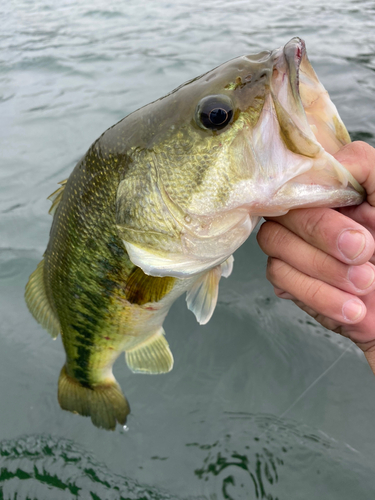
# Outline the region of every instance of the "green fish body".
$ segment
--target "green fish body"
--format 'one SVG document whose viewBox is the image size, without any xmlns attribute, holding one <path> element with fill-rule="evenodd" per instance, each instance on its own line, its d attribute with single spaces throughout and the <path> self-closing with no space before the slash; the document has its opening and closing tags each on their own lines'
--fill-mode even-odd
<svg viewBox="0 0 375 500">
<path fill-rule="evenodd" d="M 67 359 L 60 376 L 58 397 L 62 408 L 84 415 L 91 415 L 94 424 L 106 428 L 114 429 L 116 421 L 124 425 L 129 411 L 129 406 L 112 374 L 112 365 L 121 352 L 126 351 L 127 362 L 133 371 L 153 373 L 169 372 L 173 365 L 173 358 L 163 334 L 162 323 L 172 302 L 186 290 L 187 282 L 171 277 L 157 278 L 147 275 L 130 261 L 116 227 L 116 193 L 124 164 L 107 160 L 100 154 L 100 141 L 91 147 L 89 151 L 79 163 L 62 189 L 58 190 L 56 208 L 48 246 L 43 259 L 31 277 L 26 289 L 26 300 L 37 320 L 55 337 L 61 332 Z"/>
<path fill-rule="evenodd" d="M 172 370 L 173 358 L 164 335 L 163 321 L 176 298 L 187 292 L 187 304 L 202 325 L 209 320 L 215 308 L 220 278 L 230 276 L 233 264 L 232 254 L 246 239 L 262 215 L 281 215 L 290 209 L 305 206 L 335 206 L 361 203 L 364 193 L 353 177 L 331 156 L 344 144 L 350 141 L 346 129 L 309 63 L 301 40 L 294 39 L 284 47 L 275 51 L 237 58 L 180 87 L 167 96 L 133 113 L 105 132 L 90 148 L 69 177 L 51 197 L 53 218 L 49 242 L 43 258 L 26 285 L 26 302 L 35 319 L 55 337 L 61 333 L 67 359 L 59 377 L 58 400 L 63 409 L 89 416 L 96 426 L 114 430 L 116 423 L 125 424 L 129 405 L 112 373 L 112 365 L 123 351 L 129 368 L 134 372 L 163 373 Z"/>
</svg>

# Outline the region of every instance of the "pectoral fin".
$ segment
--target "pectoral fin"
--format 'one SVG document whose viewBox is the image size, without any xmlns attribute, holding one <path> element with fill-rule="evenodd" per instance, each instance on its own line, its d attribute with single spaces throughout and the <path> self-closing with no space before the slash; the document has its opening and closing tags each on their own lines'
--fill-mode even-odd
<svg viewBox="0 0 375 500">
<path fill-rule="evenodd" d="M 219 265 L 209 271 L 196 280 L 193 286 L 187 293 L 186 300 L 189 311 L 190 310 L 194 313 L 199 324 L 206 324 L 210 319 L 216 306 L 218 295 L 218 287 L 222 272 L 221 265 Z"/>
<path fill-rule="evenodd" d="M 173 367 L 173 357 L 168 344 L 164 336 L 164 331 L 162 327 L 156 333 L 137 346 L 125 352 L 125 357 L 127 364 L 132 371 L 136 373 L 141 373 L 156 374 L 169 372 Z"/>
<path fill-rule="evenodd" d="M 221 276 L 225 278 L 228 278 L 231 274 L 233 270 L 233 268 L 234 258 L 232 254 L 228 259 L 221 264 Z"/>
</svg>

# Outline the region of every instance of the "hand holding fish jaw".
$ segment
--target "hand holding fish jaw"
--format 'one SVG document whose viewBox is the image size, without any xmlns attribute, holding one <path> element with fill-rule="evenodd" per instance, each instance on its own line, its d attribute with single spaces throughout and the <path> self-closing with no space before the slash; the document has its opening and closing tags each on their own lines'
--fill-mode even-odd
<svg viewBox="0 0 375 500">
<path fill-rule="evenodd" d="M 275 292 L 279 297 L 292 300 L 325 327 L 351 339 L 363 350 L 374 374 L 375 370 L 375 228 L 375 149 L 363 142 L 356 142 L 343 147 L 335 156 L 353 175 L 367 191 L 367 201 L 358 206 L 339 209 L 305 209 L 293 210 L 283 216 L 268 219 L 259 230 L 257 238 L 262 249 L 269 257 L 267 271 L 267 277 L 274 287 Z"/>
</svg>

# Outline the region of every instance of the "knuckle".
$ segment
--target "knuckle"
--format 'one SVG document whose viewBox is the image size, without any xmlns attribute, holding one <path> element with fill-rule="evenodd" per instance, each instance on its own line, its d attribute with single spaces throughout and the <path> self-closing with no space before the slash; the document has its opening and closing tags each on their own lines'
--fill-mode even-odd
<svg viewBox="0 0 375 500">
<path fill-rule="evenodd" d="M 275 264 L 274 261 L 276 260 L 270 257 L 267 259 L 266 274 L 266 278 L 271 282 L 274 275 Z"/>
<path fill-rule="evenodd" d="M 285 293 L 284 290 L 280 289 L 276 287 L 274 287 L 274 292 L 277 297 L 282 298 L 283 294 Z"/>
<path fill-rule="evenodd" d="M 283 263 L 278 259 L 271 257 L 269 257 L 267 261 L 266 274 L 266 278 L 272 283 L 277 281 L 277 278 L 279 274 L 279 271 Z"/>
<path fill-rule="evenodd" d="M 256 236 L 258 243 L 264 252 L 268 248 L 269 248 L 271 243 L 275 236 L 275 231 L 277 234 L 277 229 L 279 228 L 275 227 L 280 225 L 271 221 L 265 221 L 267 222 L 263 223 L 258 232 Z"/>
<path fill-rule="evenodd" d="M 315 248 L 312 257 L 312 263 L 311 267 L 314 271 L 316 276 L 326 276 L 330 274 L 330 270 L 332 266 L 332 257 L 318 249 Z"/>
<path fill-rule="evenodd" d="M 302 222 L 302 229 L 304 233 L 310 238 L 314 238 L 318 232 L 321 233 L 324 227 L 328 217 L 329 211 L 325 209 L 317 209 L 315 210 L 311 210 L 309 213 L 305 214 L 304 219 L 300 222 Z"/>
<path fill-rule="evenodd" d="M 276 222 L 271 221 L 267 221 L 262 225 L 257 234 L 257 240 L 260 247 L 267 255 L 277 255 L 277 251 L 280 247 L 284 245 L 287 239 L 289 231 L 285 227 L 280 224 Z"/>
<path fill-rule="evenodd" d="M 296 278 L 295 274 L 296 270 L 285 262 L 277 258 L 269 257 L 267 262 L 266 277 L 271 284 L 286 291 L 290 291 L 291 285 L 295 282 Z"/>
<path fill-rule="evenodd" d="M 373 149 L 370 145 L 363 141 L 356 141 L 352 143 L 351 142 L 350 147 L 351 151 L 353 155 L 358 156 L 367 156 L 367 155 L 372 153 L 372 149 Z"/>
<path fill-rule="evenodd" d="M 257 233 L 256 234 L 256 238 L 259 245 L 261 246 L 263 242 L 267 240 L 267 228 L 268 222 L 264 222 L 260 227 Z"/>
<path fill-rule="evenodd" d="M 362 350 L 367 354 L 375 353 L 375 341 L 371 341 L 363 343 L 357 343 Z"/>
<path fill-rule="evenodd" d="M 365 162 L 369 164 L 369 165 L 373 165 L 375 158 L 375 151 L 373 147 L 363 141 L 356 141 L 349 144 L 343 149 L 346 149 L 352 161 L 361 162 Z"/>
<path fill-rule="evenodd" d="M 309 300 L 314 301 L 318 300 L 322 294 L 322 290 L 324 286 L 324 283 L 320 281 L 316 280 L 309 280 L 306 284 L 306 294 L 309 298 Z"/>
</svg>

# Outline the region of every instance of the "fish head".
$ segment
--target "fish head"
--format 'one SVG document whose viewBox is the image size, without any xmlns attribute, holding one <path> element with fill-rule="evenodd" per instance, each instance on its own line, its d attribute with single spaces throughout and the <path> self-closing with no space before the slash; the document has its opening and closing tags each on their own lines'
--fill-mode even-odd
<svg viewBox="0 0 375 500">
<path fill-rule="evenodd" d="M 130 163 L 119 185 L 117 196 L 117 224 L 131 261 L 149 275 L 186 277 L 200 273 L 224 262 L 247 238 L 261 217 L 283 215 L 291 209 L 305 207 L 333 207 L 358 204 L 364 199 L 364 190 L 353 177 L 333 156 L 344 144 L 350 143 L 350 137 L 335 107 L 308 60 L 304 42 L 296 37 L 281 48 L 236 58 L 183 85 L 167 96 L 129 116 L 128 126 L 132 131 Z"/>
</svg>

